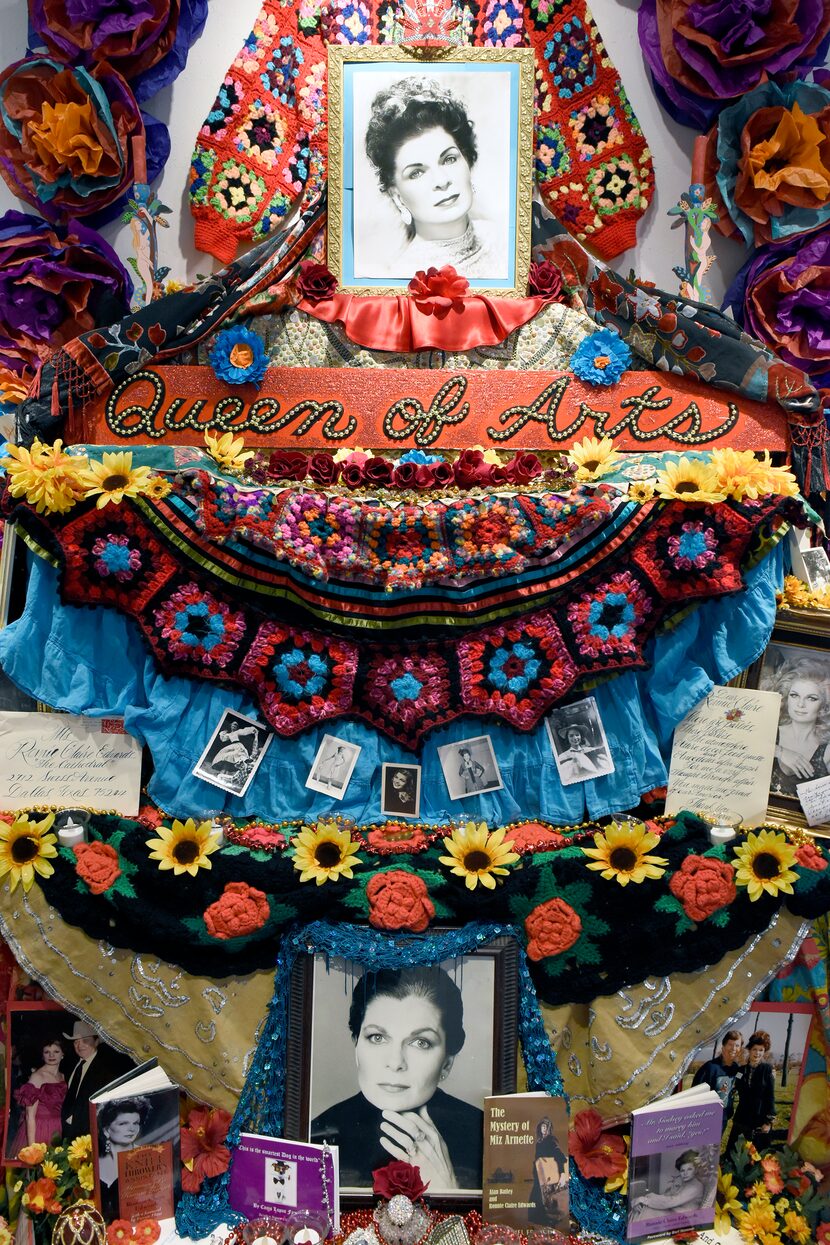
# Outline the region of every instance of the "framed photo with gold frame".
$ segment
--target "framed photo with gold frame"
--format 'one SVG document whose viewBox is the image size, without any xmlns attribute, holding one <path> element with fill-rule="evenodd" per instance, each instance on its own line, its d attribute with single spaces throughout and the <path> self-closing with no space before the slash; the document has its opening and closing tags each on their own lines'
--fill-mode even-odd
<svg viewBox="0 0 830 1245">
<path fill-rule="evenodd" d="M 534 68 L 531 48 L 466 48 L 408 49 L 394 46 L 328 48 L 329 115 L 328 263 L 342 289 L 359 294 L 402 294 L 417 271 L 449 265 L 469 281 L 471 292 L 524 297 L 530 262 Z"/>
</svg>

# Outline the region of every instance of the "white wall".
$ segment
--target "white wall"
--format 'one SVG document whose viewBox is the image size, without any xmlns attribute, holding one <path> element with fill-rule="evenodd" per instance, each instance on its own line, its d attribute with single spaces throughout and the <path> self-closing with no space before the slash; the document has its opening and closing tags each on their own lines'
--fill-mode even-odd
<svg viewBox="0 0 830 1245">
<path fill-rule="evenodd" d="M 225 70 L 251 28 L 260 7 L 260 0 L 209 0 L 209 14 L 203 34 L 192 49 L 184 73 L 168 88 L 153 98 L 145 107 L 170 127 L 173 151 L 155 188 L 162 202 L 171 208 L 170 228 L 159 230 L 160 262 L 170 267 L 170 276 L 183 282 L 213 271 L 220 266 L 212 257 L 196 251 L 187 197 L 188 169 L 197 131 L 215 97 Z M 613 262 L 626 274 L 632 267 L 637 275 L 673 292 L 679 287 L 671 268 L 683 262 L 683 227 L 674 226 L 666 213 L 689 183 L 693 131 L 675 125 L 656 103 L 638 42 L 636 15 L 639 0 L 594 0 L 593 13 L 653 152 L 656 177 L 656 196 L 638 228 L 638 245 Z M 25 0 L 0 0 L 0 69 L 23 55 L 26 47 L 27 11 Z M 714 235 L 717 267 L 709 277 L 717 301 L 745 255 L 741 245 Z M 128 230 L 115 221 L 101 231 L 124 260 L 131 252 Z M 0 212 L 19 205 L 26 211 L 0 179 Z"/>
</svg>

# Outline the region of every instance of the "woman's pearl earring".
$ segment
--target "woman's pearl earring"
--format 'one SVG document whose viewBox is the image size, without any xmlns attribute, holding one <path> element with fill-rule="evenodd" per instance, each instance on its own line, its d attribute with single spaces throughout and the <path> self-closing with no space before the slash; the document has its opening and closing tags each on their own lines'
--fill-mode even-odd
<svg viewBox="0 0 830 1245">
<path fill-rule="evenodd" d="M 401 205 L 398 205 L 398 209 L 400 213 L 403 223 L 408 227 L 412 224 L 413 220 L 412 213 L 405 207 Z"/>
</svg>

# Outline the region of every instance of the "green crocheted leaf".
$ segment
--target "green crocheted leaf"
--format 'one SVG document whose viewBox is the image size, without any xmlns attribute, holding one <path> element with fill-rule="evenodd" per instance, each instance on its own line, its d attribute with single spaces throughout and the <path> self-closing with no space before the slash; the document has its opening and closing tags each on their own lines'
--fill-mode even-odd
<svg viewBox="0 0 830 1245">
<path fill-rule="evenodd" d="M 729 908 L 723 908 L 718 911 L 709 918 L 710 923 L 720 928 L 726 927 L 730 921 Z"/>
</svg>

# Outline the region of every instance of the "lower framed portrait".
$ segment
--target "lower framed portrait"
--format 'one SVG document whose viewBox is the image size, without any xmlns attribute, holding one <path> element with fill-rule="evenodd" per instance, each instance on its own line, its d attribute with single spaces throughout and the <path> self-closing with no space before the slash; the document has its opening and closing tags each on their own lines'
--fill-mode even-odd
<svg viewBox="0 0 830 1245">
<path fill-rule="evenodd" d="M 374 1171 L 396 1158 L 418 1166 L 432 1196 L 448 1203 L 470 1202 L 482 1189 L 483 1101 L 487 1095 L 516 1092 L 518 948 L 515 938 L 499 937 L 469 954 L 435 963 L 408 965 L 374 970 L 348 960 L 318 953 L 299 956 L 293 969 L 287 1052 L 285 1126 L 287 1138 L 338 1145 L 341 1189 L 351 1202 L 371 1195 Z"/>
</svg>

